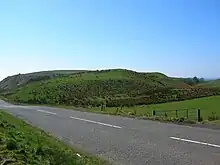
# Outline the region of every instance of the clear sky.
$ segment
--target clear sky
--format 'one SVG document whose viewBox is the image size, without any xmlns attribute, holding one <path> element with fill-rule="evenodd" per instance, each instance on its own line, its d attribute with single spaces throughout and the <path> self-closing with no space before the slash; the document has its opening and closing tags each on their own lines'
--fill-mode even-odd
<svg viewBox="0 0 220 165">
<path fill-rule="evenodd" d="M 91 69 L 114 68 L 125 68 L 140 71 L 157 71 L 162 72 L 170 76 L 185 76 L 220 77 L 220 0 L 18 0 L 2 0 L 0 3 L 0 79 L 13 74 L 44 70 L 59 69 Z"/>
</svg>

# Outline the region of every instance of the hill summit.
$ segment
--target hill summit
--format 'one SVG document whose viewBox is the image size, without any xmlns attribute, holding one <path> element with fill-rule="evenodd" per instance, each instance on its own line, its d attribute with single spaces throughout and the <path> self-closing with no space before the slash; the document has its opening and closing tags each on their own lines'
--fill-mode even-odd
<svg viewBox="0 0 220 165">
<path fill-rule="evenodd" d="M 32 82 L 37 81 L 45 80 L 59 76 L 70 74 L 72 74 L 80 72 L 84 72 L 84 70 L 55 70 L 51 71 L 48 71 L 36 72 L 24 74 L 19 74 L 11 76 L 9 76 L 1 81 L 0 82 L 0 90 L 8 90 L 21 86 L 25 85 Z"/>
</svg>

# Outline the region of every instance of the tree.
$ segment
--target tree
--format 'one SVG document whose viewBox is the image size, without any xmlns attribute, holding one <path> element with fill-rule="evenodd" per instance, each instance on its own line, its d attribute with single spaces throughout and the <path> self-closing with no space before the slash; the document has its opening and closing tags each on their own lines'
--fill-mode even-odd
<svg viewBox="0 0 220 165">
<path fill-rule="evenodd" d="M 193 79 L 193 80 L 197 85 L 199 83 L 199 79 L 195 76 Z"/>
<path fill-rule="evenodd" d="M 200 78 L 199 81 L 201 83 L 205 82 L 205 79 L 204 78 Z"/>
<path fill-rule="evenodd" d="M 184 82 L 189 85 L 195 85 L 195 81 L 191 78 L 187 78 L 183 80 L 185 81 Z"/>
</svg>

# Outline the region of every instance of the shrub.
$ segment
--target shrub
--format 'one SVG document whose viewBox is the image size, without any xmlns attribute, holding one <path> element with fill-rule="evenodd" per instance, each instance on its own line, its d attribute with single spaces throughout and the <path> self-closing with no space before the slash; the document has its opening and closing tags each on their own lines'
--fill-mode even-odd
<svg viewBox="0 0 220 165">
<path fill-rule="evenodd" d="M 7 139 L 6 146 L 8 150 L 14 150 L 18 149 L 18 147 L 16 141 L 13 139 L 9 139 L 8 141 Z"/>
<path fill-rule="evenodd" d="M 219 116 L 215 115 L 217 114 L 212 112 L 212 116 L 208 116 L 208 121 L 212 121 L 219 120 Z"/>
</svg>

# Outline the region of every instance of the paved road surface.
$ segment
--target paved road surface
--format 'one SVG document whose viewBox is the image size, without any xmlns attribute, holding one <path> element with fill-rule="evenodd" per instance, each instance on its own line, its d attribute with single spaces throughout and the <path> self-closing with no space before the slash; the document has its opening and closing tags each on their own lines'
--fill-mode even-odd
<svg viewBox="0 0 220 165">
<path fill-rule="evenodd" d="M 74 147 L 82 148 L 86 151 L 99 156 L 116 164 L 125 165 L 220 165 L 220 131 L 202 128 L 183 126 L 171 124 L 166 124 L 152 121 L 138 120 L 127 118 L 80 112 L 62 109 L 36 106 L 17 106 L 9 104 L 3 101 L 0 101 L 0 108 L 5 109 L 13 115 L 19 116 L 37 126 L 59 138 L 64 140 Z"/>
</svg>

